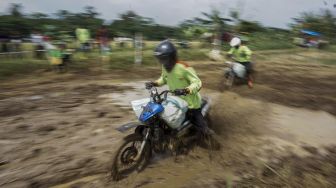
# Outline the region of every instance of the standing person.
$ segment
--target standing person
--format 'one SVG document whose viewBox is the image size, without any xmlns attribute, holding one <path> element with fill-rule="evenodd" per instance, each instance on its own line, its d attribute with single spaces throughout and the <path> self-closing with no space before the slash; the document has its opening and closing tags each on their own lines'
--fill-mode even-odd
<svg viewBox="0 0 336 188">
<path fill-rule="evenodd" d="M 191 122 L 202 132 L 206 135 L 210 135 L 215 133 L 208 126 L 201 112 L 201 96 L 199 92 L 202 86 L 202 82 L 201 82 L 193 68 L 182 62 L 178 61 L 177 55 L 177 51 L 175 47 L 172 43 L 167 40 L 165 40 L 158 45 L 154 52 L 156 57 L 162 65 L 162 70 L 161 77 L 157 81 L 153 82 L 147 82 L 145 87 L 150 88 L 154 86 L 161 86 L 167 84 L 170 90 L 174 90 L 177 95 L 186 95 L 184 96 L 179 96 L 188 103 L 188 110 L 187 115 Z"/>
<path fill-rule="evenodd" d="M 81 28 L 77 28 L 76 31 L 76 35 L 78 42 L 79 40 L 80 47 L 82 51 L 88 51 L 90 48 L 89 39 L 90 41 L 90 33 L 88 29 Z"/>
<path fill-rule="evenodd" d="M 80 49 L 79 58 L 83 60 L 87 59 L 88 57 L 86 53 L 87 52 L 88 52 L 90 48 L 90 44 L 89 42 L 90 38 L 90 34 L 88 30 L 86 29 L 81 28 L 77 28 L 76 31 L 76 36 L 79 46 Z"/>
<path fill-rule="evenodd" d="M 252 75 L 253 71 L 253 66 L 251 62 L 251 58 L 252 52 L 246 45 L 242 45 L 241 43 L 241 39 L 237 37 L 234 37 L 230 42 L 231 49 L 230 49 L 228 53 L 228 57 L 241 64 L 245 67 L 247 75 L 248 82 L 248 86 L 251 88 L 253 88 L 253 79 Z"/>
<path fill-rule="evenodd" d="M 8 43 L 9 45 L 9 38 L 11 38 L 7 35 L 0 35 L 0 43 L 1 47 L 0 48 L 0 52 L 3 53 L 4 56 L 7 57 L 8 57 L 9 48 Z"/>
<path fill-rule="evenodd" d="M 20 37 L 16 36 L 14 37 L 13 37 L 11 41 L 12 45 L 12 52 L 15 52 L 15 57 L 23 58 L 21 57 L 23 57 L 22 54 L 21 43 L 22 45 L 22 39 Z"/>
<path fill-rule="evenodd" d="M 44 49 L 45 49 L 43 45 L 43 36 L 37 32 L 35 30 L 31 35 L 31 40 L 32 42 L 35 46 L 35 58 L 40 59 L 42 59 L 44 53 Z"/>
<path fill-rule="evenodd" d="M 98 30 L 96 35 L 97 39 L 98 43 L 99 42 L 101 53 L 104 54 L 104 52 L 109 51 L 109 46 L 108 31 L 105 25 L 102 25 L 100 29 Z"/>
</svg>

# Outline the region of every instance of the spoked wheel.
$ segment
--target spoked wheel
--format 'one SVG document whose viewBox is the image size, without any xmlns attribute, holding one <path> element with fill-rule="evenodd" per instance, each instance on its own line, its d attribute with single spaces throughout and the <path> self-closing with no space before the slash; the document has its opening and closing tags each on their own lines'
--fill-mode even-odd
<svg viewBox="0 0 336 188">
<path fill-rule="evenodd" d="M 150 144 L 148 141 L 144 146 L 142 154 L 140 154 L 141 147 L 143 140 L 143 136 L 139 134 L 132 134 L 124 138 L 120 147 L 113 158 L 111 172 L 111 176 L 114 181 L 120 180 L 121 179 L 129 174 L 134 171 L 138 171 L 139 172 L 144 169 L 148 162 L 150 158 L 151 154 L 151 149 Z"/>
<path fill-rule="evenodd" d="M 224 83 L 225 89 L 231 89 L 231 87 L 232 87 L 234 83 L 235 76 L 232 72 L 228 72 L 230 73 L 227 73 L 227 75 L 225 75 Z"/>
<path fill-rule="evenodd" d="M 231 72 L 226 72 L 223 76 L 220 82 L 220 91 L 223 92 L 224 90 L 228 90 L 232 88 L 230 87 L 232 87 L 234 83 L 235 75 Z"/>
</svg>

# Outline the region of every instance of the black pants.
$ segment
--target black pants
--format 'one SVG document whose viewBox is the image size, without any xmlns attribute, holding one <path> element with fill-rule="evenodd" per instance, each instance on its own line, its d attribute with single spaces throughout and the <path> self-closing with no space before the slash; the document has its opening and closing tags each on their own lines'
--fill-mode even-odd
<svg viewBox="0 0 336 188">
<path fill-rule="evenodd" d="M 201 108 L 197 109 L 189 109 L 187 112 L 187 117 L 191 122 L 192 123 L 196 126 L 196 128 L 200 130 L 200 131 L 204 131 L 208 126 L 206 121 L 201 112 Z"/>
</svg>

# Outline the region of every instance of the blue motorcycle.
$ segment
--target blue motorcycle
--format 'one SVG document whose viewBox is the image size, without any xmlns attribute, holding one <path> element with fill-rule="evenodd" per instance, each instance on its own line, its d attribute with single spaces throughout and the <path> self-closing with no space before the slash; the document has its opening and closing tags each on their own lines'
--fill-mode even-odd
<svg viewBox="0 0 336 188">
<path fill-rule="evenodd" d="M 118 129 L 118 130 L 123 132 L 133 128 L 135 128 L 134 132 L 123 139 L 120 147 L 116 152 L 112 162 L 111 175 L 113 180 L 119 180 L 128 174 L 135 171 L 139 172 L 145 168 L 149 161 L 153 153 L 163 153 L 167 150 L 176 155 L 194 143 L 198 143 L 206 137 L 188 120 L 187 116 L 183 116 L 183 120 L 178 122 L 177 126 L 173 126 L 162 117 L 166 109 L 164 104 L 167 99 L 168 94 L 173 94 L 176 92 L 167 90 L 160 93 L 158 92 L 157 88 L 153 87 L 149 90 L 150 94 L 149 102 L 143 106 L 142 105 L 141 111 L 138 115 L 139 122 L 126 124 Z M 210 104 L 209 100 L 203 98 L 202 103 L 202 115 L 206 118 L 209 110 Z"/>
</svg>

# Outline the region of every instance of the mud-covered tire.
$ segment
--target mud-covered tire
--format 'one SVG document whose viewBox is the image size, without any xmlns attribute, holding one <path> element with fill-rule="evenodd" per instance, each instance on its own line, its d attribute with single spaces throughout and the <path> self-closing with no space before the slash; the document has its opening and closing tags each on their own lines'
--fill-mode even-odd
<svg viewBox="0 0 336 188">
<path fill-rule="evenodd" d="M 221 146 L 220 142 L 216 139 L 219 138 L 215 135 L 211 135 L 213 136 L 208 136 L 205 138 L 209 145 L 208 144 L 209 149 L 213 150 L 214 151 L 220 150 Z"/>
<path fill-rule="evenodd" d="M 123 139 L 119 148 L 114 155 L 112 159 L 112 164 L 110 172 L 111 172 L 111 176 L 112 180 L 117 181 L 121 179 L 131 173 L 135 171 L 139 172 L 143 170 L 147 165 L 150 159 L 151 155 L 151 151 L 150 142 L 148 141 L 144 147 L 143 153 L 142 154 L 138 160 L 134 162 L 135 164 L 131 167 L 127 169 L 122 170 L 120 167 L 119 162 L 122 162 L 123 159 L 121 159 L 122 155 L 125 151 L 125 150 L 131 148 L 129 147 L 125 148 L 129 143 L 136 142 L 140 142 L 140 144 L 143 140 L 143 136 L 139 134 L 134 133 L 134 134 L 129 135 Z"/>
<path fill-rule="evenodd" d="M 232 87 L 235 81 L 235 77 L 234 74 L 233 74 L 229 72 L 229 73 L 224 74 L 220 80 L 219 87 L 219 89 L 222 93 L 225 90 L 230 90 Z"/>
<path fill-rule="evenodd" d="M 215 135 L 211 136 L 213 135 L 201 135 L 201 137 L 198 143 L 198 144 L 201 148 L 208 149 L 210 151 L 216 151 L 220 150 L 221 146 L 221 145 L 218 140 L 217 140 Z"/>
<path fill-rule="evenodd" d="M 226 76 L 224 76 L 224 82 L 223 84 L 225 89 L 229 90 L 230 89 L 231 89 L 235 81 L 235 75 L 231 73 Z"/>
</svg>

